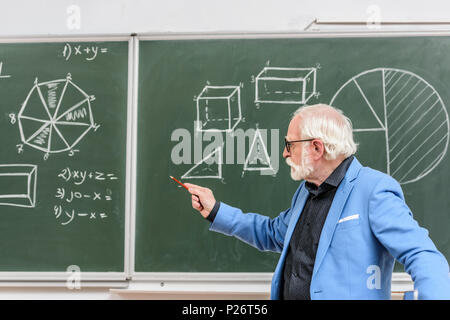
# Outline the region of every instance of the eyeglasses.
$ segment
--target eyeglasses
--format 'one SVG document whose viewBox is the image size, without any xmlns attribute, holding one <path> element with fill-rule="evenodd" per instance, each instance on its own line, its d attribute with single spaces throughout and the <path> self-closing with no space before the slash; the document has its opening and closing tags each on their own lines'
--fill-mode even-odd
<svg viewBox="0 0 450 320">
<path fill-rule="evenodd" d="M 290 152 L 291 145 L 296 142 L 302 142 L 311 141 L 315 139 L 306 139 L 300 140 L 288 141 L 285 137 L 284 142 L 285 140 L 285 145 L 287 152 Z"/>
</svg>

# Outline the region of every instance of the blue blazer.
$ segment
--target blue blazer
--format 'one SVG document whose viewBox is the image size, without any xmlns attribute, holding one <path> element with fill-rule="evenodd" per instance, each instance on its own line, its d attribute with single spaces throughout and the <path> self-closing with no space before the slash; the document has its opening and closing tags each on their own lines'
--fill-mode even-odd
<svg viewBox="0 0 450 320">
<path fill-rule="evenodd" d="M 322 230 L 317 251 L 310 287 L 310 299 L 391 299 L 391 280 L 395 259 L 404 265 L 406 270 L 411 276 L 420 299 L 450 299 L 450 287 L 449 266 L 444 256 L 438 251 L 428 235 L 428 231 L 418 225 L 406 203 L 400 185 L 390 176 L 362 165 L 354 158 L 336 193 Z M 245 213 L 222 202 L 210 230 L 233 236 L 263 251 L 282 252 L 272 279 L 271 290 L 271 299 L 280 299 L 284 265 L 288 246 L 296 224 L 300 216 L 308 196 L 308 192 L 303 181 L 294 195 L 289 209 L 282 212 L 274 219 L 254 213 Z"/>
</svg>

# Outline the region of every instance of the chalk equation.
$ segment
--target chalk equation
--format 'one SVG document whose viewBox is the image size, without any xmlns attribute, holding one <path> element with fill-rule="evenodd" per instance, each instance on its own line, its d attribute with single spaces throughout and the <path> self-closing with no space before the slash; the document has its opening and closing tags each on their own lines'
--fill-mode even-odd
<svg viewBox="0 0 450 320">
<path fill-rule="evenodd" d="M 83 184 L 87 180 L 95 180 L 99 181 L 112 180 L 117 180 L 118 178 L 114 173 L 104 172 L 99 171 L 81 170 L 77 170 L 67 167 L 62 169 L 58 175 L 58 177 L 62 179 L 66 182 L 72 181 L 75 185 L 79 185 Z"/>
<path fill-rule="evenodd" d="M 83 193 L 82 191 L 67 190 L 66 188 L 62 187 L 58 187 L 56 193 L 55 197 L 68 203 L 70 203 L 77 199 L 86 199 L 94 201 L 102 201 L 100 200 L 111 201 L 112 199 L 112 192 L 110 189 L 106 189 L 105 193 L 99 192 L 95 192 L 95 191 L 87 193 Z"/>
<path fill-rule="evenodd" d="M 55 218 L 62 226 L 66 226 L 72 223 L 77 219 L 81 219 L 92 222 L 97 221 L 107 221 L 110 213 L 113 209 L 112 205 L 115 199 L 114 194 L 114 181 L 119 179 L 115 173 L 96 171 L 75 169 L 68 167 L 59 170 L 56 175 L 60 184 L 56 186 L 54 197 L 55 201 L 53 214 Z"/>
<path fill-rule="evenodd" d="M 55 205 L 54 208 L 54 214 L 56 219 L 65 220 L 60 224 L 64 226 L 65 226 L 69 224 L 77 217 L 83 218 L 91 220 L 98 220 L 98 219 L 102 220 L 108 217 L 108 215 L 104 212 L 79 211 L 78 211 L 74 209 L 67 209 L 65 208 L 61 205 Z"/>
<path fill-rule="evenodd" d="M 104 54 L 108 53 L 108 49 L 106 48 L 100 48 L 99 46 L 95 46 L 72 45 L 68 43 L 66 43 L 63 48 L 62 53 L 62 54 L 66 61 L 75 56 L 79 56 L 84 59 L 88 61 L 92 61 L 96 59 L 99 54 Z"/>
</svg>

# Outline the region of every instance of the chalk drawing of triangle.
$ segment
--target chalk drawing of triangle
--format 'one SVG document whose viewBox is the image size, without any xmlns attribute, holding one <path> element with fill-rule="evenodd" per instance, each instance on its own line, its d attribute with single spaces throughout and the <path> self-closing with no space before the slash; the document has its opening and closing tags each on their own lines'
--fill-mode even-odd
<svg viewBox="0 0 450 320">
<path fill-rule="evenodd" d="M 254 138 L 244 164 L 244 171 L 254 171 L 269 170 L 273 170 L 268 152 L 263 140 L 259 128 L 255 132 Z"/>
<path fill-rule="evenodd" d="M 222 179 L 222 147 L 216 147 L 212 152 L 191 168 L 180 178 L 182 179 L 208 178 Z M 218 157 L 218 161 L 211 164 L 207 164 L 207 160 L 215 156 L 216 154 Z"/>
</svg>

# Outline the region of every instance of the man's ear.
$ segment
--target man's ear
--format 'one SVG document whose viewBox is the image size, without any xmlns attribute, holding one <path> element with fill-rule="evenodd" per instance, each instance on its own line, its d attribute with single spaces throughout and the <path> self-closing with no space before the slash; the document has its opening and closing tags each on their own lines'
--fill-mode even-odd
<svg viewBox="0 0 450 320">
<path fill-rule="evenodd" d="M 318 139 L 316 139 L 312 141 L 313 147 L 313 151 L 314 157 L 317 161 L 320 157 L 322 157 L 325 151 L 324 146 L 322 141 Z"/>
</svg>

